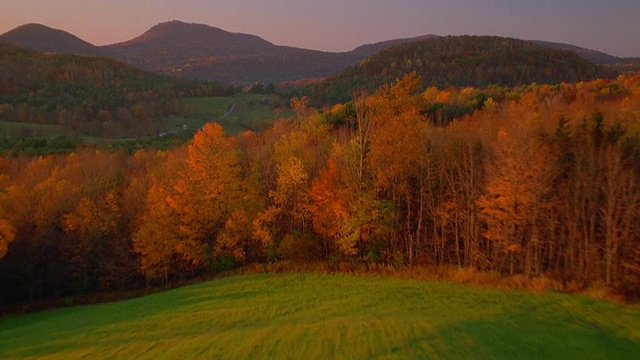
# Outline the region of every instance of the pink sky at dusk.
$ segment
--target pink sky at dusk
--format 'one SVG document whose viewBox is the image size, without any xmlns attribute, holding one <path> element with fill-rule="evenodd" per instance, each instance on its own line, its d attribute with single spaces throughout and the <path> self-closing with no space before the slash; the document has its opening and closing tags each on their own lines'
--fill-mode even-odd
<svg viewBox="0 0 640 360">
<path fill-rule="evenodd" d="M 141 34 L 157 23 L 173 20 L 206 24 L 234 32 L 254 34 L 276 44 L 330 51 L 347 51 L 363 44 L 398 38 L 428 34 L 449 35 L 493 35 L 568 43 L 625 57 L 640 57 L 640 0 L 489 0 L 483 1 L 461 0 L 405 0 L 401 1 L 367 0 L 334 0 L 312 1 L 279 0 L 265 1 L 233 0 L 183 0 L 179 1 L 161 0 L 3 0 L 0 16 L 0 34 L 27 23 L 39 23 L 69 32 L 96 45 L 104 45 L 128 40 Z"/>
</svg>

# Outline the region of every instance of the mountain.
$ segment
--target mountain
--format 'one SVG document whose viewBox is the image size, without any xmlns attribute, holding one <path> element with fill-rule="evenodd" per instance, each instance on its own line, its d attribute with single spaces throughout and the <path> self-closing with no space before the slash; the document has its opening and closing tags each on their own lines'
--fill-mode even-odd
<svg viewBox="0 0 640 360">
<path fill-rule="evenodd" d="M 344 102 L 348 99 L 351 89 L 362 87 L 372 90 L 391 83 L 408 73 L 414 72 L 422 78 L 424 87 L 435 86 L 443 89 L 449 86 L 483 88 L 493 84 L 511 87 L 534 83 L 557 84 L 564 82 L 573 82 L 613 76 L 613 72 L 580 57 L 575 52 L 553 49 L 522 40 L 498 37 L 482 36 L 446 36 L 408 43 L 385 50 L 368 58 L 357 66 L 351 67 L 319 84 L 311 86 L 306 92 L 316 101 L 326 103 Z"/>
<path fill-rule="evenodd" d="M 341 71 L 348 66 L 356 64 L 373 54 L 393 46 L 435 36 L 430 34 L 423 37 L 390 40 L 361 46 L 351 51 L 340 53 L 311 50 L 275 45 L 255 35 L 233 33 L 207 25 L 171 21 L 156 25 L 136 38 L 120 43 L 99 47 L 90 44 L 66 32 L 35 24 L 24 25 L 0 36 L 0 41 L 10 42 L 26 48 L 53 53 L 72 53 L 88 55 L 102 55 L 115 58 L 140 69 L 164 74 L 238 84 L 248 84 L 256 82 L 273 83 L 312 78 L 323 78 Z"/>
<path fill-rule="evenodd" d="M 46 53 L 66 53 L 97 56 L 106 55 L 103 50 L 67 32 L 61 30 L 55 29 L 39 24 L 27 24 L 16 28 L 0 36 L 0 42 L 4 42 L 16 45 L 21 47 Z"/>
<path fill-rule="evenodd" d="M 257 36 L 245 34 L 228 32 L 211 26 L 172 21 L 156 25 L 142 35 L 127 42 L 107 46 L 103 48 L 112 56 L 139 68 L 164 74 L 178 74 L 182 76 L 240 84 L 258 82 L 280 82 L 312 77 L 324 77 L 341 70 L 353 63 L 359 61 L 361 56 L 347 53 L 334 53 L 302 49 L 275 45 Z"/>
<path fill-rule="evenodd" d="M 198 79 L 212 80 L 239 85 L 249 84 L 257 82 L 268 83 L 324 78 L 342 71 L 349 66 L 355 66 L 370 56 L 396 46 L 441 38 L 435 34 L 410 38 L 396 39 L 363 45 L 347 52 L 327 52 L 276 45 L 255 35 L 230 32 L 207 25 L 171 21 L 156 25 L 138 37 L 121 43 L 98 47 L 84 41 L 69 33 L 37 24 L 30 24 L 19 27 L 0 36 L 0 40 L 28 48 L 46 52 L 109 56 L 141 69 L 158 73 Z M 610 65 L 622 70 L 631 70 L 640 63 L 637 59 L 625 59 L 567 44 L 536 41 L 539 45 L 554 49 L 569 50 L 593 62 Z"/>
<path fill-rule="evenodd" d="M 156 51 L 168 48 L 184 49 L 199 48 L 201 47 L 221 53 L 233 53 L 250 49 L 254 51 L 260 51 L 275 45 L 257 36 L 253 35 L 238 33 L 233 33 L 214 27 L 206 25 L 193 23 L 191 24 L 178 21 L 170 21 L 155 25 L 143 34 L 135 38 L 125 42 L 106 46 L 106 48 L 116 51 L 123 51 L 128 52 L 143 49 L 147 51 Z"/>
</svg>

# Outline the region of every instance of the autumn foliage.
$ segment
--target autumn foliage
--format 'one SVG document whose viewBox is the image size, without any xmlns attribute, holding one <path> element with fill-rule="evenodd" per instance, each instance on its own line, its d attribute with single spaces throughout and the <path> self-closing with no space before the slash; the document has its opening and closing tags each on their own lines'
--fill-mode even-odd
<svg viewBox="0 0 640 360">
<path fill-rule="evenodd" d="M 406 266 L 449 266 L 493 271 L 501 274 L 552 278 L 569 288 L 603 284 L 633 299 L 640 294 L 640 76 L 555 86 L 533 85 L 506 94 L 500 99 L 485 98 L 480 110 L 447 123 L 440 122 L 432 107 L 434 101 L 469 101 L 485 96 L 480 89 L 419 90 L 420 79 L 409 74 L 395 84 L 380 89 L 373 95 L 355 94 L 353 101 L 323 113 L 304 107 L 296 119 L 280 120 L 262 134 L 248 132 L 230 138 L 216 123 L 205 126 L 187 146 L 165 151 L 141 150 L 132 155 L 81 147 L 69 155 L 0 158 L 0 303 L 129 289 L 198 277 L 241 264 L 285 260 Z"/>
</svg>

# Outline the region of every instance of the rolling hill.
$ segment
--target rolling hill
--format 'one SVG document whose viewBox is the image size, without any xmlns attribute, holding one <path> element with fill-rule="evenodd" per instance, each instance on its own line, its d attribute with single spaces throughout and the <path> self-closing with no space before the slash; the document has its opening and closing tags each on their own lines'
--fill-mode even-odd
<svg viewBox="0 0 640 360">
<path fill-rule="evenodd" d="M 575 52 L 551 49 L 526 41 L 508 38 L 484 36 L 450 36 L 434 38 L 393 47 L 370 57 L 356 66 L 348 68 L 341 73 L 329 78 L 319 85 L 313 85 L 306 91 L 314 100 L 324 103 L 344 102 L 348 100 L 351 89 L 361 87 L 372 90 L 393 82 L 408 73 L 414 72 L 422 78 L 424 87 L 435 86 L 443 89 L 449 86 L 465 87 L 470 86 L 480 88 L 495 85 L 512 87 L 534 83 L 557 84 L 564 82 L 573 82 L 613 76 L 613 72 L 580 57 Z"/>
</svg>

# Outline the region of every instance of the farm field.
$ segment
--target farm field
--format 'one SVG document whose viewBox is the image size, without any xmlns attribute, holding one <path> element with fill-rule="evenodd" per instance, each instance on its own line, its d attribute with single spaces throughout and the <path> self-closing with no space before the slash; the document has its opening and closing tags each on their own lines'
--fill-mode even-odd
<svg viewBox="0 0 640 360">
<path fill-rule="evenodd" d="M 68 136 L 72 135 L 72 130 L 63 127 L 58 125 L 54 125 L 30 123 L 20 123 L 16 122 L 0 121 L 0 134 L 5 137 L 14 138 L 34 137 L 51 139 L 62 136 Z"/>
<path fill-rule="evenodd" d="M 640 358 L 640 308 L 562 294 L 538 294 L 482 288 L 456 284 L 386 278 L 312 274 L 262 274 L 231 277 L 120 302 L 67 308 L 0 319 L 0 359 L 25 358 L 69 359 L 78 358 L 130 358 L 143 359 L 172 358 L 458 358 L 626 359 Z"/>
<path fill-rule="evenodd" d="M 228 97 L 215 97 L 187 98 L 182 100 L 183 115 L 163 118 L 164 122 L 170 125 L 170 130 L 186 125 L 189 130 L 194 131 L 198 130 L 208 122 L 217 122 L 221 124 L 227 134 L 237 134 L 246 130 L 260 131 L 266 129 L 274 118 L 291 116 L 295 114 L 290 110 L 274 111 L 269 104 L 266 104 L 260 100 L 273 98 L 272 96 L 255 94 L 243 94 L 238 96 Z"/>
</svg>

